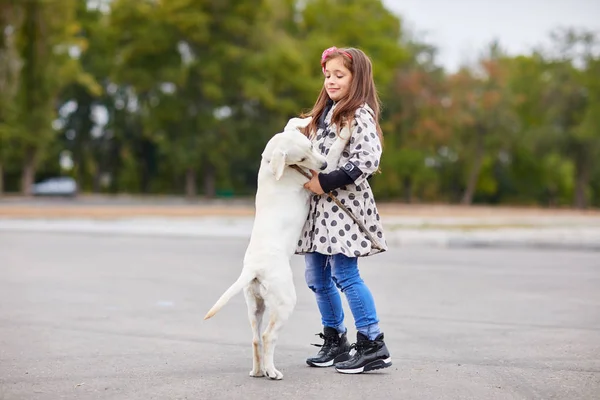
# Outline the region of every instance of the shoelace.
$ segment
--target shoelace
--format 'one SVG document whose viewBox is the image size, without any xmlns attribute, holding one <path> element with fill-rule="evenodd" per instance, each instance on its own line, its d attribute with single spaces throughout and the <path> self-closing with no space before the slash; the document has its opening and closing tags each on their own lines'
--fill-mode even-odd
<svg viewBox="0 0 600 400">
<path fill-rule="evenodd" d="M 350 345 L 350 350 L 354 349 L 358 353 L 362 353 L 365 349 L 366 348 L 376 346 L 376 341 L 370 340 L 362 340 L 357 342 Z"/>
<path fill-rule="evenodd" d="M 318 336 L 325 341 L 324 342 L 323 344 L 316 344 L 312 343 L 310 344 L 317 347 L 321 347 L 330 346 L 334 344 L 336 338 L 331 336 L 326 336 L 322 333 L 317 333 L 319 334 L 315 334 L 315 336 Z"/>
</svg>

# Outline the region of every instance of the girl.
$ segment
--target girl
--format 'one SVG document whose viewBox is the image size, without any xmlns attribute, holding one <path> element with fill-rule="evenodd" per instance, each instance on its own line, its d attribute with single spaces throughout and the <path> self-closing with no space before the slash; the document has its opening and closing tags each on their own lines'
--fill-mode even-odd
<svg viewBox="0 0 600 400">
<path fill-rule="evenodd" d="M 313 192 L 309 214 L 298 242 L 296 254 L 305 254 L 305 275 L 308 286 L 315 294 L 324 330 L 319 336 L 325 341 L 317 355 L 306 360 L 308 365 L 318 367 L 334 366 L 341 373 L 359 373 L 391 366 L 392 362 L 381 331 L 372 294 L 360 276 L 358 266 L 358 257 L 371 255 L 387 249 L 379 216 L 371 189 L 367 179 L 378 170 L 382 147 L 382 134 L 379 124 L 379 101 L 373 79 L 371 61 L 361 50 L 352 48 L 340 49 L 333 46 L 322 53 L 321 64 L 325 79 L 323 87 L 312 110 L 307 115 L 313 118 L 305 133 L 325 156 L 343 126 L 350 126 L 352 135 L 336 169 L 329 173 L 312 172 L 312 178 L 304 187 Z M 358 341 L 351 347 L 347 341 L 341 297 L 338 288 L 345 294 L 355 321 Z M 363 224 L 380 245 L 376 249 L 357 224 L 324 193 L 332 192 Z M 350 357 L 350 347 L 357 351 Z"/>
</svg>

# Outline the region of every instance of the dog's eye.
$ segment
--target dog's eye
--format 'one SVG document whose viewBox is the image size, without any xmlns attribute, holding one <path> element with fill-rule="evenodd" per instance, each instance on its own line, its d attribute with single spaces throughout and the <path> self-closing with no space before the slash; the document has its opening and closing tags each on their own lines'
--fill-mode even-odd
<svg viewBox="0 0 600 400">
<path fill-rule="evenodd" d="M 306 157 L 303 157 L 300 161 L 300 162 L 304 162 L 306 159 Z"/>
</svg>

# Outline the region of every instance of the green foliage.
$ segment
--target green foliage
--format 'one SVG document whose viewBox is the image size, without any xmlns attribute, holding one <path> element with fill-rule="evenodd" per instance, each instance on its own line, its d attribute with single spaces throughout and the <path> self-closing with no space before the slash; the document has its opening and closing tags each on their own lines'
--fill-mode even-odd
<svg viewBox="0 0 600 400">
<path fill-rule="evenodd" d="M 22 172 L 21 189 L 25 194 L 29 191 L 34 178 L 37 165 L 43 161 L 52 145 L 53 135 L 51 124 L 56 114 L 55 106 L 60 90 L 71 82 L 77 81 L 86 86 L 90 91 L 98 93 L 100 89 L 90 74 L 81 69 L 78 59 L 71 55 L 73 49 L 85 48 L 85 41 L 77 37 L 79 25 L 75 15 L 75 6 L 77 2 L 73 0 L 60 0 L 51 3 L 30 1 L 26 2 L 9 2 L 1 7 L 5 13 L 2 22 L 2 69 L 9 74 L 12 87 L 8 89 L 2 97 L 0 113 L 0 121 L 2 134 L 1 143 L 9 145 L 11 154 L 14 159 L 12 168 L 19 166 Z M 4 149 L 1 156 L 6 157 Z"/>
<path fill-rule="evenodd" d="M 389 97 L 386 90 L 393 79 L 395 68 L 410 58 L 407 50 L 402 44 L 402 27 L 400 18 L 385 8 L 381 0 L 359 0 L 355 1 L 339 0 L 307 0 L 301 15 L 299 34 L 304 48 L 303 55 L 311 61 L 312 69 L 312 74 L 322 82 L 322 75 L 319 63 L 321 54 L 323 50 L 332 46 L 343 47 L 356 47 L 361 49 L 372 59 L 374 67 L 374 77 L 382 98 L 385 102 Z"/>
<path fill-rule="evenodd" d="M 409 37 L 401 17 L 390 12 L 380 0 L 262 0 L 251 2 L 243 0 L 116 0 L 106 3 L 110 10 L 95 8 L 93 2 L 66 0 L 20 2 L 7 0 L 0 4 L 0 190 L 27 190 L 34 178 L 68 173 L 76 178 L 84 191 L 117 193 L 125 192 L 221 195 L 253 195 L 260 154 L 267 140 L 282 129 L 288 119 L 312 107 L 323 83 L 319 62 L 322 50 L 331 46 L 361 48 L 373 59 L 374 75 L 383 104 L 381 125 L 385 136 L 381 173 L 374 176 L 371 183 L 378 198 L 407 201 L 509 203 L 583 207 L 600 205 L 600 63 L 597 35 L 577 30 L 555 31 L 549 48 L 509 58 L 495 42 L 477 64 L 450 74 L 437 64 L 435 47 Z M 71 169 L 56 162 L 67 155 L 74 161 Z"/>
</svg>

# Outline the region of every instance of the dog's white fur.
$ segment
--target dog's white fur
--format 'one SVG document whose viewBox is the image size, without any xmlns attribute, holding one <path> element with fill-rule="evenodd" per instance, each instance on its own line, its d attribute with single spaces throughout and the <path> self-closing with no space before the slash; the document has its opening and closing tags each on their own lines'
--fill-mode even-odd
<svg viewBox="0 0 600 400">
<path fill-rule="evenodd" d="M 296 170 L 285 167 L 294 164 L 311 170 L 330 170 L 336 167 L 342 152 L 349 140 L 350 133 L 347 127 L 341 131 L 326 157 L 321 156 L 308 139 L 297 128 L 305 127 L 311 122 L 310 118 L 292 118 L 285 127 L 284 131 L 273 136 L 264 149 L 258 175 L 258 187 L 255 200 L 255 218 L 250 240 L 245 254 L 242 271 L 238 279 L 229 287 L 208 312 L 204 319 L 211 318 L 235 295 L 243 289 L 248 309 L 248 314 L 253 334 L 253 367 L 249 375 L 255 377 L 266 376 L 272 379 L 281 379 L 284 375 L 274 367 L 274 351 L 280 330 L 292 313 L 296 303 L 296 295 L 290 263 L 290 259 L 294 252 L 309 210 L 309 198 L 312 193 L 302 187 L 308 180 Z M 261 326 L 265 308 L 269 308 L 269 321 L 261 337 Z"/>
</svg>

